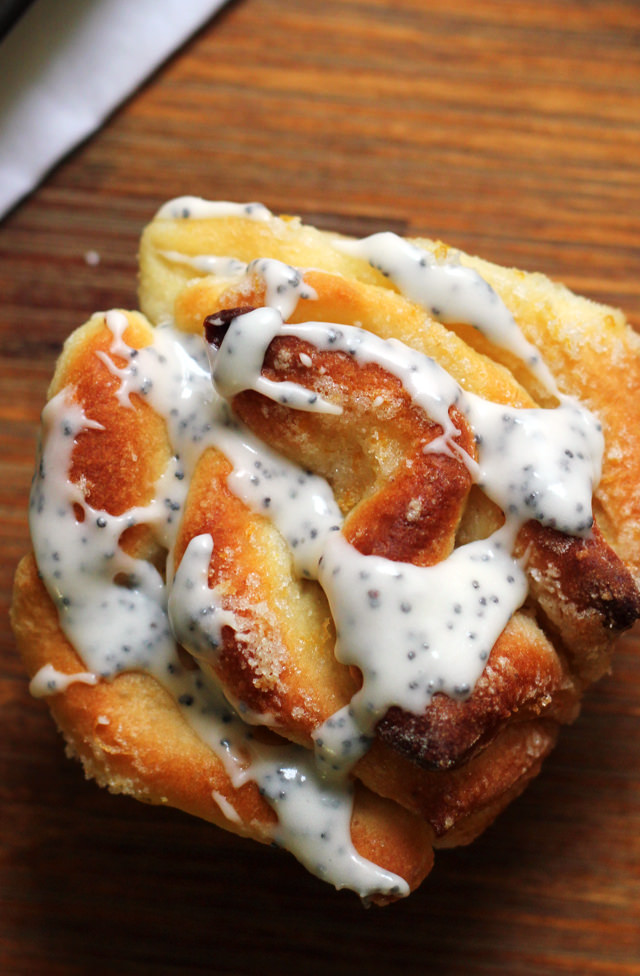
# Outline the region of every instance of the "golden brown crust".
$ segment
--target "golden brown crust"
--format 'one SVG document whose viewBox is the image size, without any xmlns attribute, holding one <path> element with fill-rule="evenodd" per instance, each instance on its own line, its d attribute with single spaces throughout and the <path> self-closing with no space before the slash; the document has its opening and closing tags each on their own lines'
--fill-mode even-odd
<svg viewBox="0 0 640 976">
<path fill-rule="evenodd" d="M 442 431 L 413 405 L 397 379 L 376 365 L 359 365 L 345 353 L 318 350 L 294 337 L 283 337 L 271 342 L 263 363 L 262 375 L 275 382 L 291 379 L 342 407 L 340 416 L 300 412 L 253 392 L 240 393 L 232 402 L 237 415 L 267 444 L 328 480 L 346 517 L 344 536 L 361 551 L 424 565 L 441 560 L 451 551 L 462 517 L 479 532 L 484 512 L 469 514 L 478 501 L 477 493 L 469 497 L 470 479 L 464 465 L 449 456 L 425 454 L 422 448 Z M 464 703 L 437 694 L 423 716 L 409 714 L 394 706 L 378 724 L 377 733 L 394 749 L 427 768 L 445 769 L 457 766 L 491 742 L 506 723 L 544 715 L 566 723 L 576 717 L 583 680 L 597 678 L 608 668 L 611 633 L 625 630 L 640 613 L 640 596 L 631 575 L 597 529 L 589 540 L 571 538 L 529 522 L 520 533 L 520 551 L 525 552 L 531 587 L 529 606 L 561 635 L 560 657 L 538 625 L 522 614 L 516 615 L 497 642 L 472 695 Z M 333 276 L 313 274 L 315 299 L 306 303 L 339 313 L 344 324 L 357 322 L 372 331 L 371 317 L 379 314 L 378 302 L 346 304 Z M 217 300 L 234 307 L 244 300 L 251 305 L 264 301 L 261 283 L 254 280 L 240 290 L 227 289 Z M 458 443 L 473 456 L 476 448 L 464 419 L 457 412 L 452 418 L 459 431 Z M 518 390 L 506 391 L 500 374 L 499 392 L 517 399 Z M 573 648 L 570 667 L 564 657 L 564 645 Z M 470 370 L 465 379 L 472 391 L 474 377 Z M 350 297 L 360 289 L 351 282 Z"/>
<path fill-rule="evenodd" d="M 344 531 L 347 540 L 364 554 L 374 554 L 419 565 L 433 565 L 451 553 L 461 512 L 472 482 L 468 471 L 459 460 L 444 454 L 429 453 L 425 449 L 443 430 L 412 405 L 399 380 L 375 364 L 359 365 L 345 353 L 319 352 L 312 345 L 290 337 L 272 341 L 265 356 L 263 375 L 272 381 L 293 380 L 342 408 L 340 416 L 308 414 L 291 409 L 251 392 L 240 393 L 232 403 L 237 414 L 262 440 L 277 447 L 279 452 L 327 479 L 344 514 L 348 516 Z M 473 457 L 476 447 L 470 429 L 459 412 L 451 408 L 451 419 L 460 432 L 455 441 Z M 302 367 L 300 355 L 307 357 Z"/>
<path fill-rule="evenodd" d="M 611 635 L 628 629 L 640 615 L 640 594 L 632 573 L 607 543 L 597 523 L 588 539 L 570 538 L 554 530 L 529 521 L 520 533 L 518 544 L 525 557 L 531 597 L 539 616 L 544 615 L 548 627 L 571 658 L 573 668 L 581 681 L 590 682 L 600 678 L 608 667 Z"/>
<path fill-rule="evenodd" d="M 607 448 L 601 484 L 593 504 L 599 523 L 591 537 L 580 541 L 528 522 L 517 539 L 530 584 L 529 597 L 499 637 L 473 693 L 463 702 L 437 694 L 421 716 L 392 707 L 378 724 L 373 746 L 355 767 L 356 798 L 350 832 L 359 853 L 417 886 L 431 868 L 433 848 L 469 842 L 535 776 L 562 723 L 575 719 L 584 687 L 606 670 L 614 637 L 640 615 L 640 598 L 634 577 L 640 570 L 640 504 L 639 343 L 616 312 L 580 300 L 544 278 L 501 269 L 462 255 L 460 260 L 481 271 L 513 312 L 525 335 L 543 349 L 563 391 L 580 395 L 603 418 Z M 272 341 L 263 364 L 263 376 L 273 381 L 294 380 L 342 407 L 341 415 L 302 413 L 248 391 L 233 398 L 233 409 L 248 427 L 274 449 L 328 480 L 345 518 L 344 535 L 359 552 L 427 566 L 446 558 L 454 546 L 489 535 L 504 520 L 501 511 L 472 484 L 466 467 L 455 457 L 423 450 L 442 429 L 413 404 L 397 378 L 376 364 L 359 365 L 345 353 L 327 352 L 291 336 Z M 141 305 L 155 323 L 173 316 L 183 331 L 200 331 L 204 317 L 225 308 L 265 303 L 265 285 L 258 274 L 221 280 L 204 276 L 174 255 L 225 254 L 247 262 L 266 255 L 300 266 L 314 298 L 301 298 L 291 318 L 358 325 L 383 338 L 397 338 L 437 360 L 464 389 L 497 402 L 524 407 L 552 401 L 525 367 L 462 324 L 446 328 L 402 296 L 370 265 L 335 248 L 335 238 L 290 220 L 225 219 L 155 220 L 144 234 L 141 251 Z M 230 461 L 210 446 L 195 466 L 173 554 L 173 569 L 178 568 L 191 540 L 203 534 L 214 539 L 207 584 L 241 625 L 223 628 L 221 653 L 208 663 L 229 696 L 269 723 L 269 734 L 311 747 L 314 729 L 348 702 L 362 681 L 358 672 L 339 663 L 334 656 L 335 628 L 321 586 L 294 575 L 289 548 L 270 520 L 250 510 L 229 487 Z M 240 834 L 268 843 L 276 816 L 253 782 L 234 788 L 219 757 L 191 730 L 170 695 L 149 674 L 129 673 L 92 685 L 76 682 L 47 700 L 59 727 L 88 774 L 110 788 L 149 802 L 170 804 Z M 110 352 L 113 336 L 100 314 L 69 339 L 52 383 L 51 396 L 65 388 L 99 426 L 77 435 L 69 474 L 90 506 L 116 515 L 149 502 L 172 453 L 165 422 L 142 397 L 132 394 L 129 405 L 119 404 L 117 368 L 125 362 Z M 30 676 L 49 663 L 66 675 L 84 670 L 84 663 L 65 637 L 32 557 L 25 558 L 16 575 L 12 622 Z M 161 567 L 166 553 L 144 523 L 126 531 L 120 542 L 128 551 Z M 142 315 L 127 312 L 126 343 L 138 349 L 152 341 L 153 328 Z M 475 457 L 473 434 L 462 416 L 451 408 L 460 447 Z M 423 241 L 434 254 L 446 256 L 445 246 Z"/>
<path fill-rule="evenodd" d="M 74 400 L 83 406 L 90 419 L 102 426 L 102 430 L 89 430 L 80 434 L 76 440 L 70 477 L 76 484 L 81 480 L 86 501 L 94 507 L 118 514 L 137 504 L 143 504 L 153 497 L 156 481 L 164 469 L 170 453 L 164 422 L 140 396 L 132 394 L 130 408 L 113 410 L 120 381 L 100 356 L 107 356 L 113 340 L 112 334 L 106 326 L 104 315 L 96 315 L 70 338 L 61 357 L 49 391 L 50 397 L 67 387 L 72 386 Z M 125 333 L 126 340 L 133 348 L 141 348 L 149 344 L 152 333 L 148 322 L 139 314 L 127 313 L 129 326 Z M 125 365 L 122 357 L 114 356 L 115 367 Z"/>
<path fill-rule="evenodd" d="M 534 720 L 506 726 L 488 747 L 477 754 L 468 762 L 448 772 L 420 770 L 378 738 L 374 742 L 369 752 L 359 762 L 358 773 L 374 791 L 400 799 L 404 806 L 425 818 L 434 830 L 436 847 L 455 846 L 468 843 L 485 829 L 538 772 L 543 760 L 555 744 L 559 726 L 552 719 Z"/>
<path fill-rule="evenodd" d="M 561 391 L 576 396 L 599 417 L 604 429 L 605 445 L 602 474 L 594 499 L 594 511 L 607 541 L 630 568 L 637 580 L 640 573 L 640 494 L 637 487 L 640 452 L 640 426 L 637 420 L 637 406 L 640 396 L 640 336 L 629 327 L 621 311 L 576 295 L 543 275 L 502 267 L 433 242 L 418 240 L 417 245 L 424 245 L 444 258 L 453 253 L 463 264 L 476 270 L 491 284 L 513 314 L 524 335 L 543 353 Z M 530 390 L 530 378 L 499 349 L 483 346 L 478 333 L 455 326 L 455 331 L 481 350 L 487 351 L 497 362 L 508 363 L 513 374 Z"/>
<path fill-rule="evenodd" d="M 81 760 L 87 775 L 116 793 L 124 793 L 144 802 L 173 806 L 228 830 L 270 844 L 275 815 L 252 781 L 234 788 L 217 755 L 200 739 L 183 718 L 173 699 L 149 674 L 128 673 L 92 686 L 73 682 L 65 692 L 48 697 L 49 707 L 73 754 Z M 360 787 L 356 792 L 351 828 L 353 844 L 361 855 L 405 879 L 413 891 L 431 869 L 433 833 L 428 825 L 420 818 L 389 800 Z M 22 559 L 16 574 L 11 616 L 17 644 L 31 678 L 45 664 L 51 664 L 60 672 L 72 675 L 83 670 L 84 665 L 61 631 L 56 611 L 39 577 L 32 555 Z M 372 900 L 383 903 L 386 899 L 380 895 Z"/>
<path fill-rule="evenodd" d="M 243 638 L 239 639 L 230 627 L 223 629 L 224 647 L 212 667 L 233 699 L 242 701 L 255 713 L 270 715 L 270 722 L 291 739 L 309 744 L 313 729 L 350 699 L 357 687 L 349 672 L 334 658 L 335 631 L 325 596 L 317 583 L 293 578 L 288 548 L 269 519 L 251 511 L 226 485 L 231 466 L 219 452 L 212 448 L 202 455 L 193 477 L 175 549 L 176 568 L 190 540 L 204 533 L 212 536 L 213 548 L 209 571 L 209 586 L 218 588 L 225 609 L 233 611 L 240 623 Z"/>
<path fill-rule="evenodd" d="M 268 826 L 274 819 L 272 811 L 260 797 L 254 783 L 233 791 L 220 761 L 187 725 L 169 694 L 150 676 L 138 673 L 128 673 L 94 685 L 72 682 L 64 693 L 50 696 L 47 701 L 59 728 L 88 775 L 115 792 L 126 793 L 144 801 L 171 805 L 240 833 L 246 833 L 268 843 Z M 72 675 L 85 670 L 85 666 L 61 631 L 56 611 L 38 575 L 33 556 L 27 556 L 20 563 L 15 579 L 12 620 L 17 642 L 29 674 L 32 678 L 44 664 L 51 664 L 60 672 Z M 234 808 L 240 819 L 236 821 L 226 819 L 214 797 L 214 792 L 224 797 Z"/>
<path fill-rule="evenodd" d="M 435 695 L 424 715 L 412 715 L 393 707 L 376 728 L 383 740 L 428 769 L 445 769 L 459 766 L 492 742 L 503 727 L 511 722 L 519 722 L 543 716 L 559 722 L 570 722 L 576 717 L 579 705 L 580 688 L 549 641 L 535 623 L 521 612 L 512 618 L 494 646 L 486 666 L 471 695 L 464 701 L 457 701 L 441 694 Z"/>
</svg>

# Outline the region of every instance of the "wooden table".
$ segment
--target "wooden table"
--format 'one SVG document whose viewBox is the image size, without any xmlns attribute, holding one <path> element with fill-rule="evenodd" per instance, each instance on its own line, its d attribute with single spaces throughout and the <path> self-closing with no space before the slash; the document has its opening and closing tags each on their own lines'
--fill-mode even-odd
<svg viewBox="0 0 640 976">
<path fill-rule="evenodd" d="M 360 233 L 386 228 L 435 236 L 499 262 L 543 270 L 593 297 L 623 306 L 636 326 L 640 321 L 639 227 L 640 201 L 640 8 L 635 0 L 431 0 L 236 0 L 218 16 L 0 226 L 1 402 L 0 509 L 3 553 L 0 582 L 3 611 L 9 606 L 13 567 L 27 546 L 26 507 L 38 419 L 52 367 L 64 337 L 95 309 L 135 305 L 137 239 L 141 229 L 163 199 L 186 192 L 219 199 L 261 200 L 276 211 L 297 213 L 320 225 Z M 441 853 L 431 877 L 411 899 L 383 911 L 364 911 L 353 896 L 328 889 L 286 857 L 235 839 L 179 813 L 149 808 L 99 790 L 68 760 L 43 704 L 32 699 L 3 612 L 0 674 L 0 851 L 0 971 L 8 976 L 83 976 L 89 974 L 402 973 L 627 976 L 640 973 L 640 637 L 631 635 L 620 646 L 613 673 L 588 694 L 580 720 L 567 730 L 538 780 L 473 847 Z"/>
</svg>

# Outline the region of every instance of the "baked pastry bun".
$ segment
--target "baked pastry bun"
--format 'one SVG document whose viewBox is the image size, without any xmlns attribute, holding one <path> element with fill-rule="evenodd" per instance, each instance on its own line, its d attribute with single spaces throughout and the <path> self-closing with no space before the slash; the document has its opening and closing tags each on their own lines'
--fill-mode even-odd
<svg viewBox="0 0 640 976">
<path fill-rule="evenodd" d="M 99 783 L 149 802 L 173 805 L 232 831 L 286 848 L 317 876 L 379 904 L 404 896 L 429 874 L 435 848 L 467 843 L 480 833 L 538 771 L 562 724 L 576 718 L 584 689 L 608 670 L 614 639 L 640 616 L 638 536 L 640 529 L 639 341 L 618 311 L 582 299 L 544 277 L 496 267 L 429 241 L 379 234 L 357 241 L 274 216 L 264 208 L 183 198 L 166 204 L 141 236 L 140 311 L 98 313 L 66 342 L 50 389 L 31 501 L 32 550 L 17 570 L 11 621 L 36 695 L 44 695 L 71 750 Z"/>
</svg>

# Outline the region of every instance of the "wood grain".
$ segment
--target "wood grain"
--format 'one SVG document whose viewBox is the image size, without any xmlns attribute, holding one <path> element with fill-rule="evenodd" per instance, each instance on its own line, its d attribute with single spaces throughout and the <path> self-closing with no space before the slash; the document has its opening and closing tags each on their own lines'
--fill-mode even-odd
<svg viewBox="0 0 640 976">
<path fill-rule="evenodd" d="M 495 261 L 547 272 L 585 294 L 622 306 L 636 325 L 640 324 L 639 226 L 640 188 L 640 7 L 635 0 L 432 0 L 235 0 L 117 112 L 104 128 L 60 165 L 39 189 L 0 225 L 0 527 L 2 531 L 0 673 L 0 971 L 11 976 L 108 974 L 243 974 L 278 971 L 317 973 L 403 973 L 626 976 L 640 975 L 640 636 L 622 641 L 613 673 L 590 692 L 579 721 L 566 731 L 540 777 L 479 841 L 468 848 L 441 854 L 431 878 L 413 898 L 388 910 L 365 912 L 352 896 L 327 889 L 288 858 L 232 838 L 174 812 L 150 809 L 100 791 L 67 759 L 44 706 L 30 699 L 6 618 L 14 565 L 28 546 L 26 511 L 38 419 L 54 360 L 66 335 L 96 309 L 135 305 L 137 237 L 162 200 L 184 192 L 237 200 L 260 199 L 276 211 L 299 213 L 323 226 L 361 233 L 386 228 L 438 237 Z M 98 252 L 99 265 L 86 262 L 88 251 Z"/>
</svg>

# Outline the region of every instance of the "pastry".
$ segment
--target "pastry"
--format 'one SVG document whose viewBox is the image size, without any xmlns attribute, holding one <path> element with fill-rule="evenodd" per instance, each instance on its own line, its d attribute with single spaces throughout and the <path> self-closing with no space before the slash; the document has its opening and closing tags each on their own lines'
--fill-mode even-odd
<svg viewBox="0 0 640 976">
<path fill-rule="evenodd" d="M 272 215 L 266 208 L 184 198 L 166 203 L 143 233 L 140 250 L 140 311 L 98 313 L 67 340 L 52 381 L 31 500 L 32 551 L 17 570 L 11 621 L 36 695 L 44 695 L 71 751 L 99 783 L 146 801 L 173 805 L 237 833 L 286 848 L 322 879 L 377 903 L 393 901 L 417 887 L 431 869 L 434 848 L 468 843 L 482 831 L 539 770 L 562 724 L 575 720 L 585 688 L 607 671 L 616 637 L 640 616 L 639 567 L 640 498 L 639 343 L 620 312 L 575 296 L 543 276 L 500 268 L 427 240 L 408 241 L 386 232 L 357 241 Z"/>
</svg>

